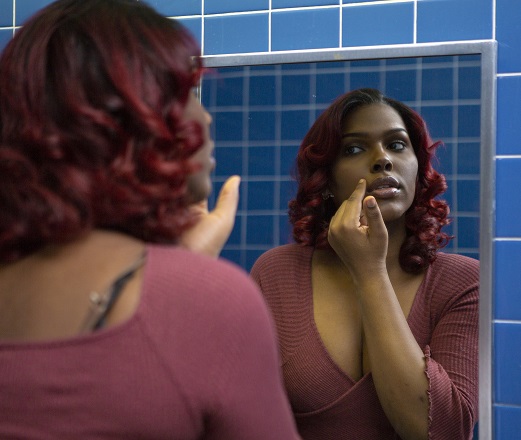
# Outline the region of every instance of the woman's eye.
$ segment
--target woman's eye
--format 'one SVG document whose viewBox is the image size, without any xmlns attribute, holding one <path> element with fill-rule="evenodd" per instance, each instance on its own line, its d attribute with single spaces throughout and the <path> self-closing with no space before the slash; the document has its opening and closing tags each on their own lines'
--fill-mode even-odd
<svg viewBox="0 0 521 440">
<path fill-rule="evenodd" d="M 349 145 L 344 147 L 344 155 L 348 156 L 356 154 L 362 151 L 363 151 L 361 147 L 354 145 Z"/>
<path fill-rule="evenodd" d="M 396 151 L 400 151 L 405 149 L 406 148 L 406 144 L 402 141 L 393 141 L 395 142 L 391 142 L 388 147 L 391 150 Z"/>
</svg>

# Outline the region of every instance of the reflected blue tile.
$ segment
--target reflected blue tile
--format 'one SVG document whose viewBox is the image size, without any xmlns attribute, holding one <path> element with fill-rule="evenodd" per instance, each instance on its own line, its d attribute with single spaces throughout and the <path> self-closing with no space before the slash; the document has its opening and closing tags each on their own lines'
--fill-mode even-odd
<svg viewBox="0 0 521 440">
<path fill-rule="evenodd" d="M 501 237 L 521 237 L 521 222 L 514 220 L 521 218 L 521 192 L 517 190 L 520 186 L 520 182 L 519 178 L 521 167 L 521 159 L 517 158 L 498 158 L 496 161 L 496 236 Z"/>
<path fill-rule="evenodd" d="M 227 250 L 226 245 L 222 251 L 221 250 L 220 258 L 224 259 L 235 264 L 240 266 L 244 269 L 242 261 L 242 251 L 233 249 L 228 249 Z"/>
<path fill-rule="evenodd" d="M 452 100 L 454 92 L 453 85 L 453 69 L 449 68 L 424 68 L 422 71 L 422 100 Z"/>
<path fill-rule="evenodd" d="M 398 58 L 385 60 L 385 65 L 388 66 L 409 66 L 414 70 L 418 68 L 418 59 L 413 57 L 414 58 Z"/>
<path fill-rule="evenodd" d="M 479 105 L 463 105 L 458 108 L 458 136 L 463 137 L 480 137 L 480 113 L 481 109 Z"/>
<path fill-rule="evenodd" d="M 204 51 L 206 55 L 239 53 L 260 52 L 268 51 L 268 14 L 260 13 L 262 14 L 250 14 L 210 17 L 205 17 Z"/>
<path fill-rule="evenodd" d="M 198 42 L 199 46 L 201 46 L 202 40 L 202 18 L 178 18 L 177 21 L 179 21 L 182 25 L 186 27 Z"/>
<path fill-rule="evenodd" d="M 281 86 L 282 102 L 283 105 L 301 104 L 308 104 L 313 102 L 310 92 L 310 82 L 312 77 L 309 75 L 284 75 L 282 78 L 282 88 Z"/>
<path fill-rule="evenodd" d="M 499 292 L 494 297 L 495 304 L 494 311 L 495 319 L 514 320 L 521 320 L 521 301 L 519 295 L 519 287 L 521 284 L 521 243 L 517 241 L 496 241 L 494 250 L 495 252 L 495 292 Z"/>
<path fill-rule="evenodd" d="M 241 240 L 242 222 L 240 221 L 236 221 L 233 228 L 231 233 L 226 243 L 226 244 L 231 245 L 239 245 L 241 244 Z"/>
<path fill-rule="evenodd" d="M 451 41 L 481 39 L 488 39 L 492 38 L 492 2 L 488 0 L 422 0 L 417 3 L 417 39 L 418 43 L 424 42 L 443 41 Z"/>
<path fill-rule="evenodd" d="M 17 26 L 22 24 L 31 16 L 36 12 L 46 6 L 53 2 L 53 0 L 32 0 L 30 1 L 17 1 L 15 11 L 15 23 Z"/>
<path fill-rule="evenodd" d="M 339 39 L 339 21 L 338 10 L 334 9 L 313 9 L 309 10 L 272 12 L 272 51 L 290 50 L 311 49 L 338 47 Z"/>
<path fill-rule="evenodd" d="M 275 174 L 275 147 L 271 146 L 261 147 L 256 146 L 254 147 L 249 147 L 248 152 L 248 176 L 271 176 Z"/>
<path fill-rule="evenodd" d="M 494 416 L 494 439 L 503 440 L 519 440 L 519 434 L 521 431 L 521 408 L 513 406 L 499 405 L 495 404 L 493 408 Z"/>
<path fill-rule="evenodd" d="M 481 74 L 480 67 L 460 67 L 458 70 L 458 99 L 479 99 L 481 95 Z"/>
<path fill-rule="evenodd" d="M 249 80 L 249 105 L 253 106 L 262 105 L 269 105 L 274 106 L 276 103 L 276 80 L 275 76 L 267 75 L 269 76 L 251 76 Z"/>
<path fill-rule="evenodd" d="M 279 215 L 279 243 L 282 245 L 287 244 L 295 242 L 292 235 L 292 226 L 289 221 L 288 215 Z"/>
<path fill-rule="evenodd" d="M 217 78 L 216 105 L 220 107 L 239 106 L 243 105 L 243 77 L 241 76 L 230 77 L 222 76 L 223 77 Z"/>
<path fill-rule="evenodd" d="M 495 323 L 494 328 L 494 379 L 495 403 L 521 405 L 521 345 L 519 342 L 521 339 L 521 321 L 519 324 L 509 323 Z M 519 266 L 514 270 L 519 272 Z"/>
<path fill-rule="evenodd" d="M 247 186 L 248 190 L 247 203 L 247 210 L 250 211 L 259 211 L 257 210 L 271 211 L 275 209 L 274 204 L 274 200 L 275 196 L 274 191 L 274 181 L 250 181 Z"/>
<path fill-rule="evenodd" d="M 479 248 L 479 226 L 480 224 L 479 217 L 458 217 L 458 234 L 457 238 L 459 247 L 468 248 Z"/>
<path fill-rule="evenodd" d="M 349 76 L 349 90 L 353 90 L 366 87 L 379 89 L 382 90 L 384 86 L 384 82 L 383 77 L 379 72 L 351 72 Z"/>
<path fill-rule="evenodd" d="M 281 8 L 303 7 L 310 6 L 338 5 L 338 1 L 332 0 L 272 0 L 272 9 Z"/>
<path fill-rule="evenodd" d="M 462 180 L 458 181 L 457 191 L 458 195 L 458 202 L 457 206 L 459 211 L 472 212 L 479 213 L 479 180 Z"/>
<path fill-rule="evenodd" d="M 286 140 L 296 140 L 300 141 L 304 136 L 310 127 L 309 114 L 307 111 L 285 111 L 281 113 L 281 139 Z"/>
<path fill-rule="evenodd" d="M 288 64 L 284 64 L 280 65 L 280 70 L 283 71 L 290 71 L 288 70 L 295 71 L 295 70 L 302 71 L 310 71 L 311 67 L 317 63 L 290 63 Z"/>
<path fill-rule="evenodd" d="M 412 101 L 416 100 L 416 91 L 417 75 L 416 70 L 400 70 L 398 71 L 388 71 L 385 76 L 385 94 L 388 96 L 400 101 Z"/>
<path fill-rule="evenodd" d="M 413 42 L 414 22 L 414 3 L 381 4 L 352 7 L 343 7 L 342 12 L 342 47 L 361 46 L 368 46 L 388 44 L 404 44 Z"/>
<path fill-rule="evenodd" d="M 345 78 L 343 73 L 336 73 L 322 74 L 318 73 L 316 77 L 316 103 L 322 103 L 329 104 L 340 95 L 345 92 Z"/>
<path fill-rule="evenodd" d="M 359 61 L 354 61 L 350 62 L 350 67 L 354 69 L 361 68 L 379 68 L 383 65 L 381 60 L 357 60 Z"/>
<path fill-rule="evenodd" d="M 242 128 L 243 124 L 242 119 L 242 112 L 220 112 L 215 115 L 213 127 L 215 128 L 215 141 L 238 141 L 242 140 Z"/>
<path fill-rule="evenodd" d="M 250 111 L 248 118 L 248 138 L 252 141 L 261 141 L 274 140 L 276 136 L 276 113 L 270 109 L 269 111 Z"/>
<path fill-rule="evenodd" d="M 167 16 L 194 15 L 200 15 L 202 12 L 202 0 L 174 0 L 176 1 L 168 0 L 146 0 L 146 2 L 154 8 L 161 14 Z"/>
<path fill-rule="evenodd" d="M 507 73 L 520 72 L 521 70 L 521 11 L 520 5 L 518 0 L 496 0 L 496 38 L 498 42 L 498 73 Z"/>
<path fill-rule="evenodd" d="M 449 106 L 433 106 L 431 107 L 422 107 L 421 114 L 426 121 L 433 140 L 437 140 L 448 137 L 452 137 L 453 133 L 453 107 Z"/>
<path fill-rule="evenodd" d="M 269 10 L 269 0 L 250 0 L 246 1 L 242 0 L 228 0 L 224 1 L 220 0 L 205 0 L 204 4 L 204 8 L 205 14 L 213 14 L 235 12 L 242 12 L 262 10 Z"/>
<path fill-rule="evenodd" d="M 521 99 L 518 98 L 521 96 L 521 77 L 500 77 L 497 81 L 497 145 L 496 149 L 497 153 L 502 155 L 511 154 L 521 154 L 521 144 L 518 139 L 521 139 Z"/>
<path fill-rule="evenodd" d="M 458 166 L 457 173 L 460 174 L 476 174 L 476 175 L 480 173 L 480 150 L 481 148 L 479 143 L 459 143 L 458 146 L 457 156 L 458 158 Z"/>
<path fill-rule="evenodd" d="M 13 0 L 2 0 L 0 3 L 0 26 L 3 27 L 13 26 Z M 1 45 L 1 40 L 0 43 Z"/>
<path fill-rule="evenodd" d="M 250 245 L 259 245 L 270 246 L 274 241 L 274 231 L 273 216 L 269 215 L 248 215 L 247 220 L 247 243 Z"/>
<path fill-rule="evenodd" d="M 254 250 L 256 249 L 248 249 L 245 254 L 245 261 L 243 266 L 246 271 L 249 272 L 255 262 L 266 250 L 265 248 Z"/>
<path fill-rule="evenodd" d="M 283 146 L 281 149 L 281 175 L 294 176 L 294 172 L 296 159 L 299 147 L 299 145 L 294 145 L 292 146 Z"/>
<path fill-rule="evenodd" d="M 231 147 L 217 146 L 215 150 L 216 168 L 215 175 L 219 177 L 226 177 L 235 174 L 241 174 L 243 169 L 243 159 L 244 149 L 241 147 Z"/>
</svg>

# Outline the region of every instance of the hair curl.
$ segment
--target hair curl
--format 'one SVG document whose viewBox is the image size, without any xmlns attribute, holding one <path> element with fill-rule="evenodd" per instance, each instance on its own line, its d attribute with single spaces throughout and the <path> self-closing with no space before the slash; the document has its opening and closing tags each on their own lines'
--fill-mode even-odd
<svg viewBox="0 0 521 440">
<path fill-rule="evenodd" d="M 165 18 L 144 3 L 131 0 L 59 0 L 46 7 L 26 22 L 5 48 L 0 58 L 0 262 L 14 261 L 49 244 L 70 241 L 94 228 L 113 229 L 151 242 L 173 242 L 193 220 L 187 208 L 187 176 L 196 169 L 188 160 L 203 144 L 202 126 L 182 119 L 191 88 L 197 85 L 202 69 L 198 44 L 178 22 Z"/>
<path fill-rule="evenodd" d="M 425 122 L 419 114 L 404 104 L 383 95 L 380 91 L 373 89 L 359 89 L 340 96 L 319 116 L 302 141 L 297 157 L 296 168 L 298 188 L 296 198 L 289 202 L 289 215 L 293 228 L 293 237 L 297 243 L 324 249 L 330 247 L 327 238 L 329 223 L 336 209 L 331 199 L 324 201 L 322 196 L 331 178 L 332 167 L 337 157 L 342 134 L 343 123 L 352 112 L 363 106 L 375 104 L 384 104 L 390 106 L 400 115 L 404 122 L 418 161 L 418 172 L 415 196 L 412 204 L 405 214 L 406 238 L 401 246 L 399 258 L 401 268 L 410 273 L 418 273 L 435 260 L 437 251 L 446 245 L 452 237 L 440 230 L 450 222 L 448 204 L 444 201 L 435 198 L 447 189 L 445 177 L 433 169 L 432 162 L 436 149 L 441 143 L 432 141 Z"/>
</svg>

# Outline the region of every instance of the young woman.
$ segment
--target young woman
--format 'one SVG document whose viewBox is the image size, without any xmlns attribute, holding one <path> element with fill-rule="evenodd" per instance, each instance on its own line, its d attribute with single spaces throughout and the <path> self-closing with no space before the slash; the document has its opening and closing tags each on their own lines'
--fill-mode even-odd
<svg viewBox="0 0 521 440">
<path fill-rule="evenodd" d="M 131 0 L 60 0 L 43 9 L 18 31 L 0 58 L 0 438 L 48 439 L 235 439 L 282 440 L 298 438 L 280 376 L 274 329 L 259 290 L 244 272 L 215 258 L 232 230 L 240 182 L 234 176 L 225 184 L 216 209 L 208 214 L 204 203 L 211 190 L 210 174 L 214 166 L 209 128 L 212 119 L 190 91 L 199 81 L 201 66 L 197 44 L 177 22 L 164 18 L 142 2 Z"/>
<path fill-rule="evenodd" d="M 302 142 L 297 158 L 298 190 L 296 198 L 289 203 L 295 243 L 270 250 L 259 258 L 251 272 L 263 292 L 276 320 L 285 384 L 300 433 L 304 439 L 470 439 L 477 418 L 478 398 L 478 262 L 466 257 L 438 252 L 451 239 L 440 229 L 448 223 L 448 205 L 437 198 L 446 188 L 445 178 L 433 169 L 431 163 L 437 144 L 432 142 L 424 122 L 413 110 L 373 89 L 360 89 L 341 96 L 319 117 Z"/>
</svg>

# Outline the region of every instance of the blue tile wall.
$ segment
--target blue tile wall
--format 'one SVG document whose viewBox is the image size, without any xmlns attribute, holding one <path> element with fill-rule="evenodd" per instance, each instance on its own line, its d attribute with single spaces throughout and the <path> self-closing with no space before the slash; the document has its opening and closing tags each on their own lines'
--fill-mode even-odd
<svg viewBox="0 0 521 440">
<path fill-rule="evenodd" d="M 497 270 L 496 272 L 495 291 L 500 291 L 504 294 L 495 298 L 495 318 L 502 320 L 516 320 L 521 321 L 521 299 L 519 295 L 519 287 L 521 284 L 521 272 L 519 269 L 521 266 L 521 241 L 497 241 L 494 246 L 495 250 L 495 258 Z"/>
<path fill-rule="evenodd" d="M 507 440 L 518 440 L 521 429 L 521 407 L 501 405 L 495 405 L 494 409 L 495 423 L 494 439 Z"/>
<path fill-rule="evenodd" d="M 289 8 L 296 7 L 317 6 L 334 5 L 338 5 L 338 1 L 332 0 L 272 0 L 272 9 Z"/>
<path fill-rule="evenodd" d="M 0 27 L 8 26 L 12 26 L 13 24 L 13 4 L 12 0 L 0 0 Z"/>
<path fill-rule="evenodd" d="M 260 14 L 234 15 L 217 16 L 205 18 L 205 22 L 204 49 L 206 54 L 224 54 L 268 51 L 268 14 Z"/>
<path fill-rule="evenodd" d="M 229 0 L 225 1 L 219 0 L 205 0 L 204 5 L 204 14 L 217 14 L 233 12 L 255 11 L 260 10 L 264 10 L 268 9 L 269 5 L 269 0 L 249 0 L 246 2 L 243 0 Z"/>
<path fill-rule="evenodd" d="M 417 14 L 418 42 L 449 41 L 484 39 L 491 38 L 492 32 L 492 2 L 489 0 L 451 0 L 447 1 L 433 0 L 419 0 L 417 6 Z"/>
<path fill-rule="evenodd" d="M 202 18 L 178 18 L 178 21 L 186 27 L 196 39 L 199 45 L 203 44 L 202 43 Z"/>
<path fill-rule="evenodd" d="M 307 10 L 273 12 L 271 20 L 272 22 L 272 47 L 272 51 L 327 48 L 333 46 L 338 46 L 339 36 L 339 27 L 338 10 L 332 9 L 311 9 Z"/>
<path fill-rule="evenodd" d="M 147 0 L 145 2 L 154 8 L 163 15 L 167 16 L 180 15 L 200 15 L 202 11 L 201 8 L 201 0 L 174 0 L 176 1 L 168 0 Z"/>
<path fill-rule="evenodd" d="M 406 3 L 367 5 L 352 7 L 344 7 L 342 11 L 342 42 L 344 47 L 355 46 L 370 46 L 388 44 L 405 44 L 413 42 L 414 19 L 414 2 L 406 2 Z M 368 24 L 371 24 L 371 32 L 367 32 Z"/>
<path fill-rule="evenodd" d="M 15 2 L 16 6 L 15 11 L 15 24 L 18 26 L 22 24 L 28 18 L 38 10 L 52 2 L 52 0 L 30 0 L 20 1 L 20 0 Z"/>
<path fill-rule="evenodd" d="M 495 372 L 495 404 L 517 405 L 521 410 L 521 343 L 521 323 L 515 325 L 504 323 L 495 323 L 495 359 L 498 366 Z M 521 431 L 517 431 L 519 435 Z M 497 362 L 500 360 L 504 362 Z"/>
<path fill-rule="evenodd" d="M 498 130 L 497 141 L 497 154 L 504 155 L 521 154 L 521 76 L 515 76 L 513 77 L 502 77 L 498 79 L 497 84 L 498 103 L 497 108 L 497 126 Z"/>
<path fill-rule="evenodd" d="M 521 218 L 521 193 L 517 190 L 520 184 L 519 177 L 521 168 L 521 157 L 517 158 L 498 158 L 496 164 L 496 236 L 501 237 L 521 237 L 521 222 L 512 220 Z"/>
<path fill-rule="evenodd" d="M 0 52 L 1 52 L 12 37 L 13 32 L 12 29 L 0 29 Z"/>
<path fill-rule="evenodd" d="M 521 72 L 521 8 L 518 0 L 496 0 L 496 20 L 497 24 L 496 31 L 496 37 L 500 43 L 498 47 L 498 73 L 504 73 Z"/>
</svg>

